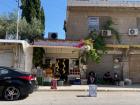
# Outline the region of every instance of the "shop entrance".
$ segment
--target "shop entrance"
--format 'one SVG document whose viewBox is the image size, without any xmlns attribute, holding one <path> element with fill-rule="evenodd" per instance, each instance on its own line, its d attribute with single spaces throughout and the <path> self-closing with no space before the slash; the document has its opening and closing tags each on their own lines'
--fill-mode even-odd
<svg viewBox="0 0 140 105">
<path fill-rule="evenodd" d="M 59 79 L 65 81 L 66 83 L 68 79 L 69 69 L 69 59 L 56 59 L 55 72 L 54 71 L 55 76 L 59 78 Z"/>
</svg>

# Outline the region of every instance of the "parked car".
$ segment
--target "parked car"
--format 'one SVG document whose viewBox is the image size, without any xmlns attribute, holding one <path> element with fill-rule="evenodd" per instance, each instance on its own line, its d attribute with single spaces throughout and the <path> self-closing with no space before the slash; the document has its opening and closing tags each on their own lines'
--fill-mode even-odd
<svg viewBox="0 0 140 105">
<path fill-rule="evenodd" d="M 28 96 L 28 95 L 34 91 L 37 87 L 37 85 L 36 78 L 34 77 L 29 73 L 14 69 L 15 68 L 3 67 L 0 66 L 0 97 L 4 98 L 6 100 L 11 101 L 20 99 L 20 98 Z"/>
</svg>

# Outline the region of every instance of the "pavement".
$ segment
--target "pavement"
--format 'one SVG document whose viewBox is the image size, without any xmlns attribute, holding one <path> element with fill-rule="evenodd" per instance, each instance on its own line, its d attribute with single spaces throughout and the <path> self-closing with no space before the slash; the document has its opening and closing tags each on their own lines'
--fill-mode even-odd
<svg viewBox="0 0 140 105">
<path fill-rule="evenodd" d="M 131 92 L 140 92 L 140 84 L 134 84 L 136 85 L 123 86 L 109 85 L 97 85 L 97 91 L 106 92 L 126 92 L 124 91 Z M 39 86 L 38 91 L 88 91 L 89 90 L 89 86 L 87 85 L 72 85 L 68 86 L 57 86 L 57 89 L 51 89 L 51 87 L 49 86 Z"/>
<path fill-rule="evenodd" d="M 96 97 L 90 97 L 88 91 L 41 91 L 43 92 L 36 91 L 38 92 L 34 92 L 31 94 L 26 98 L 21 100 L 11 101 L 6 101 L 2 100 L 0 101 L 0 105 L 140 105 L 140 93 L 138 92 L 98 92 Z"/>
</svg>

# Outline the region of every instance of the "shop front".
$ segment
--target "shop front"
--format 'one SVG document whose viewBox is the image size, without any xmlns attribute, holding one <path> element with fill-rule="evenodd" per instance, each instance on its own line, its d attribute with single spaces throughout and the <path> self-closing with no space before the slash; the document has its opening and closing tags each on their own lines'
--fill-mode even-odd
<svg viewBox="0 0 140 105">
<path fill-rule="evenodd" d="M 80 41 L 63 41 L 63 44 L 62 41 L 48 41 L 43 43 L 47 43 L 47 44 L 35 43 L 36 44 L 32 46 L 35 47 L 40 47 L 44 49 L 45 53 L 43 59 L 42 57 L 43 63 L 43 68 L 42 66 L 43 72 L 43 84 L 46 85 L 50 85 L 52 79 L 57 79 L 58 83 L 59 86 L 63 85 L 76 84 L 80 84 L 80 59 L 79 61 L 80 55 L 80 47 L 76 47 L 80 44 Z"/>
<path fill-rule="evenodd" d="M 52 79 L 54 78 L 58 80 L 58 85 L 60 80 L 60 83 L 61 81 L 60 85 L 67 84 L 75 84 L 74 80 L 78 79 L 76 80 L 80 79 L 80 72 L 79 63 L 79 59 L 77 58 L 49 58 L 51 59 L 47 58 L 46 57 L 46 62 L 44 64 L 46 68 L 44 68 L 44 74 L 45 72 L 44 78 L 44 82 L 51 82 L 51 78 Z M 76 84 L 80 84 L 80 80 L 79 83 Z M 52 60 L 56 59 L 55 60 L 55 61 Z"/>
</svg>

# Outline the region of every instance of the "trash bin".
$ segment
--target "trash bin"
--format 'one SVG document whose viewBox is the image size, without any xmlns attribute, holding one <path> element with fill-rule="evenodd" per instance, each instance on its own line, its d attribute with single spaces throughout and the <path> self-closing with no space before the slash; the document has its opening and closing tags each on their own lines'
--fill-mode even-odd
<svg viewBox="0 0 140 105">
<path fill-rule="evenodd" d="M 92 97 L 96 97 L 97 95 L 97 85 L 89 85 L 89 96 Z"/>
<path fill-rule="evenodd" d="M 57 89 L 57 80 L 56 79 L 52 79 L 51 84 L 51 89 Z"/>
</svg>

